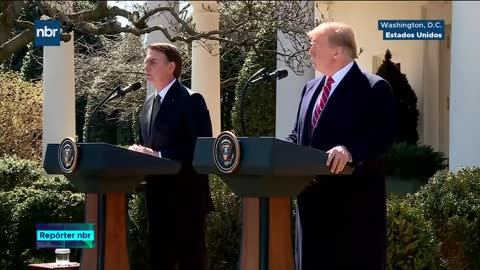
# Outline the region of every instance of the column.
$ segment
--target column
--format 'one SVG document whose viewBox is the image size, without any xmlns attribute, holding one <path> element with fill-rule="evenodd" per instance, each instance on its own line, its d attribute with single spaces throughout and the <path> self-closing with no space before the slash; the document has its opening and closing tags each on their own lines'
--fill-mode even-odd
<svg viewBox="0 0 480 270">
<path fill-rule="evenodd" d="M 46 147 L 48 143 L 60 143 L 64 138 L 69 137 L 75 138 L 76 134 L 75 129 L 75 83 L 74 60 L 74 43 L 73 32 L 71 32 L 72 37 L 70 41 L 66 43 L 62 41 L 59 47 L 52 47 L 48 46 L 44 47 L 43 70 L 43 142 L 42 159 L 45 157 Z"/>
<path fill-rule="evenodd" d="M 450 170 L 455 171 L 464 166 L 480 166 L 480 145 L 479 141 L 480 135 L 480 108 L 478 104 L 480 100 L 480 92 L 478 88 L 478 79 L 480 76 L 480 69 L 478 69 L 478 60 L 480 57 L 478 50 L 478 44 L 480 44 L 480 30 L 477 26 L 478 20 L 478 14 L 480 14 L 480 2 L 454 1 L 452 5 L 451 80 L 450 88 L 451 90 L 450 107 L 450 152 L 449 156 Z"/>
<path fill-rule="evenodd" d="M 192 90 L 201 93 L 205 99 L 210 112 L 210 116 L 212 121 L 213 133 L 214 138 L 221 132 L 221 118 L 220 87 L 220 66 L 219 45 L 219 41 L 204 40 L 202 45 L 198 42 L 193 42 L 192 47 Z M 196 24 L 197 31 L 203 32 L 215 30 L 219 30 L 219 22 L 218 3 L 215 1 L 189 1 L 193 8 L 193 23 Z M 207 51 L 205 47 L 209 48 Z"/>
</svg>

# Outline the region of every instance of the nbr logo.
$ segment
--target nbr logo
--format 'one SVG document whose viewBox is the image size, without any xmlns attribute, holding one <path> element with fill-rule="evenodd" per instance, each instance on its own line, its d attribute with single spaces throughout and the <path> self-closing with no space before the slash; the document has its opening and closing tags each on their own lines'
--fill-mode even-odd
<svg viewBox="0 0 480 270">
<path fill-rule="evenodd" d="M 34 44 L 36 46 L 60 46 L 61 35 L 60 30 L 60 21 L 56 20 L 35 20 L 35 26 L 34 31 L 35 29 Z"/>
</svg>

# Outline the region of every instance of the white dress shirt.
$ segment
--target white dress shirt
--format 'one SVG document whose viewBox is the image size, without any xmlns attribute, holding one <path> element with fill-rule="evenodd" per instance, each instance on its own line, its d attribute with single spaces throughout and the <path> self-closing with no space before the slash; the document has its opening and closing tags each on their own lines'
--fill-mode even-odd
<svg viewBox="0 0 480 270">
<path fill-rule="evenodd" d="M 329 98 L 333 93 L 338 85 L 345 76 L 350 70 L 352 67 L 354 63 L 354 61 L 352 61 L 346 65 L 341 69 L 334 74 L 333 73 L 332 77 L 334 81 L 331 86 L 330 95 L 329 93 Z M 321 96 L 321 92 L 318 97 L 315 104 L 318 104 L 322 95 Z M 312 112 L 312 120 L 313 122 L 313 117 L 314 115 Z M 327 77 L 325 80 L 325 84 L 326 83 L 328 76 Z M 327 98 L 327 102 L 328 104 L 328 100 Z"/>
</svg>

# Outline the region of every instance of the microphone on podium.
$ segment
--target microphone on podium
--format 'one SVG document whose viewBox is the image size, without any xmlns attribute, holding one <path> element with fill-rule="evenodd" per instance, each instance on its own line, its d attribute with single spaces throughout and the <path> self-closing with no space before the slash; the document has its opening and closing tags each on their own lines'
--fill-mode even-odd
<svg viewBox="0 0 480 270">
<path fill-rule="evenodd" d="M 129 92 L 137 90 L 141 88 L 141 83 L 139 82 L 138 82 L 131 84 L 123 89 L 119 89 L 110 97 L 109 97 L 107 101 L 110 101 L 119 97 L 122 97 Z"/>
<path fill-rule="evenodd" d="M 288 71 L 285 69 L 284 69 L 275 70 L 275 71 L 271 73 L 268 73 L 264 71 L 261 77 L 251 81 L 251 84 L 254 84 L 259 82 L 270 81 L 276 79 L 280 80 L 288 76 Z"/>
<path fill-rule="evenodd" d="M 130 92 L 138 89 L 142 87 L 140 82 L 136 82 L 122 89 L 118 86 L 114 89 L 96 106 L 88 119 L 88 121 L 86 125 L 86 137 L 85 135 L 86 142 L 90 142 L 91 132 L 90 133 L 91 124 L 92 120 L 96 114 L 99 108 L 107 102 L 118 97 L 121 97 Z"/>
</svg>

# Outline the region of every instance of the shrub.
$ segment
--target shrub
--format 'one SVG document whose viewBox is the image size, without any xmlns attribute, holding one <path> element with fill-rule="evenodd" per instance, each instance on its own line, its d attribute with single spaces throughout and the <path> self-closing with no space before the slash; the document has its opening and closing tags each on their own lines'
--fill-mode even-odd
<svg viewBox="0 0 480 270">
<path fill-rule="evenodd" d="M 36 223 L 79 223 L 83 222 L 84 214 L 84 194 L 65 191 L 38 190 L 30 187 L 21 187 L 7 192 L 0 192 L 0 198 L 4 213 L 9 213 L 7 220 L 2 225 L 2 229 L 0 239 L 4 240 L 0 244 L 5 246 L 0 248 L 4 254 L 2 264 L 0 268 L 5 269 L 25 269 L 29 263 L 42 262 L 50 262 L 55 260 L 55 255 L 52 249 L 36 249 Z M 79 261 L 79 250 L 73 249 L 71 256 L 71 261 Z"/>
<path fill-rule="evenodd" d="M 78 192 L 77 188 L 65 177 L 63 176 L 49 176 L 47 177 L 41 177 L 30 185 L 31 188 L 39 190 L 48 191 L 65 191 Z"/>
<path fill-rule="evenodd" d="M 448 269 L 478 269 L 480 265 L 476 260 L 480 251 L 480 237 L 479 233 L 480 223 L 480 168 L 464 168 L 457 172 L 444 172 L 436 175 L 415 195 L 417 202 L 421 204 L 425 212 L 427 218 L 432 221 L 437 235 L 442 243 L 441 250 L 441 254 L 442 264 Z"/>
<path fill-rule="evenodd" d="M 140 192 L 133 194 L 129 195 L 128 207 L 128 244 L 130 260 L 130 264 L 133 270 L 148 269 L 146 264 L 147 248 L 147 221 L 146 216 L 144 194 Z"/>
<path fill-rule="evenodd" d="M 232 123 L 235 133 L 244 136 L 275 136 L 275 130 L 276 96 L 276 82 L 275 80 L 270 83 L 263 83 L 255 85 L 251 85 L 247 91 L 244 102 L 244 115 L 246 119 L 245 123 L 246 125 L 245 130 L 246 134 L 241 134 L 241 107 L 242 91 L 245 83 L 255 72 L 262 68 L 266 68 L 269 73 L 275 69 L 277 64 L 276 59 L 276 45 L 277 41 L 276 36 L 276 31 L 272 32 L 264 28 L 260 34 L 264 38 L 264 42 L 257 44 L 256 48 L 249 51 L 239 75 L 239 79 L 236 86 L 235 93 L 235 101 L 232 110 Z M 259 55 L 258 51 L 270 51 Z"/>
<path fill-rule="evenodd" d="M 398 132 L 394 142 L 405 142 L 415 144 L 418 140 L 417 124 L 418 120 L 419 112 L 417 108 L 417 97 L 410 85 L 405 74 L 401 73 L 400 66 L 391 61 L 392 56 L 390 51 L 387 49 L 383 63 L 378 69 L 377 74 L 389 82 L 393 90 L 393 93 L 396 100 L 397 126 Z"/>
<path fill-rule="evenodd" d="M 403 142 L 403 143 L 394 144 L 386 155 L 385 160 L 386 175 L 409 179 L 414 178 L 419 180 L 424 183 L 438 171 L 447 168 L 446 159 L 443 153 L 434 151 L 433 147 L 426 145 L 421 145 L 411 144 Z"/>
<path fill-rule="evenodd" d="M 432 225 L 425 217 L 420 206 L 416 204 L 410 197 L 402 197 L 391 195 L 388 200 L 387 205 L 388 220 L 387 218 L 387 270 L 431 270 L 438 269 L 439 265 L 438 258 L 440 243 L 436 237 Z"/>
<path fill-rule="evenodd" d="M 17 73 L 8 72 L 6 73 L 0 73 L 0 156 L 6 154 L 11 155 L 15 154 L 21 158 L 40 160 L 42 152 L 42 87 L 41 83 L 34 83 L 23 81 Z"/>
<path fill-rule="evenodd" d="M 29 263 L 55 261 L 55 256 L 52 249 L 36 249 L 35 227 L 36 223 L 54 223 L 83 222 L 84 214 L 84 193 L 75 193 L 76 189 L 64 176 L 48 177 L 41 176 L 41 169 L 38 162 L 22 159 L 15 156 L 10 157 L 6 156 L 0 159 L 0 214 L 1 218 L 0 223 L 0 269 L 25 269 Z M 71 260 L 79 260 L 80 251 L 73 249 L 71 256 Z"/>
<path fill-rule="evenodd" d="M 233 270 L 238 269 L 238 262 L 240 254 L 241 224 L 241 205 L 240 198 L 233 193 L 230 189 L 221 179 L 214 175 L 210 175 L 210 183 L 215 210 L 208 216 L 207 231 L 207 240 L 209 256 L 209 270 Z"/>
<path fill-rule="evenodd" d="M 38 162 L 19 158 L 15 155 L 11 156 L 4 155 L 0 160 L 0 191 L 8 191 L 13 189 L 17 186 L 30 186 L 33 182 L 39 178 L 41 174 L 41 170 Z"/>
</svg>

